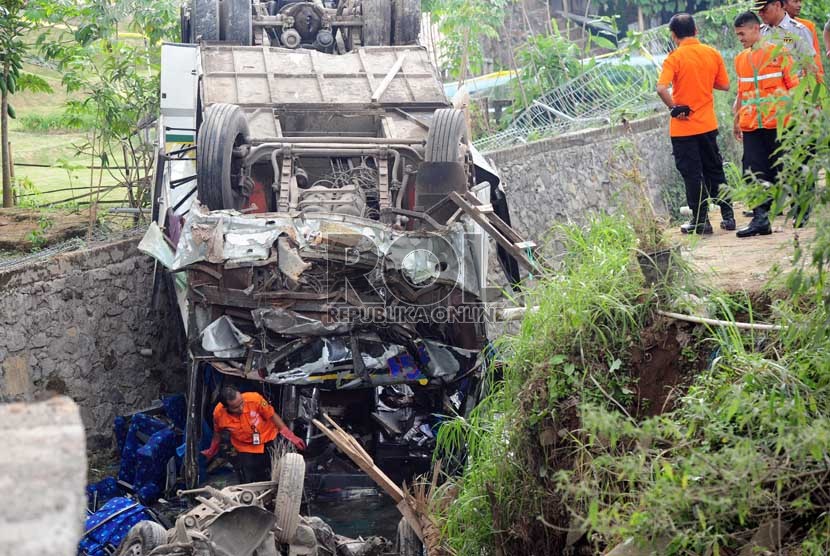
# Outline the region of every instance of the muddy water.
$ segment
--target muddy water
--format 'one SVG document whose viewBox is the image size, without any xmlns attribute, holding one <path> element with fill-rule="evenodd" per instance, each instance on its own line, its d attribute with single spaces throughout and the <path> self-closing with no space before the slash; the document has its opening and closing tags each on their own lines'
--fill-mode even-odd
<svg viewBox="0 0 830 556">
<path fill-rule="evenodd" d="M 329 524 L 337 534 L 353 538 L 373 536 L 381 536 L 394 541 L 398 522 L 401 517 L 392 500 L 388 496 L 384 495 L 333 501 L 309 501 L 307 514 L 320 517 Z"/>
</svg>

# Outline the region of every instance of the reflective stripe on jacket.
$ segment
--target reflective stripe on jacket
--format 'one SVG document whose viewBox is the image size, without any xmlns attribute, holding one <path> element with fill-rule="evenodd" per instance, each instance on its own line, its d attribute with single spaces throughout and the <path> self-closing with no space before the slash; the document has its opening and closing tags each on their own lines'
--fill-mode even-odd
<svg viewBox="0 0 830 556">
<path fill-rule="evenodd" d="M 768 43 L 757 48 L 747 49 L 738 54 L 735 60 L 735 67 L 738 80 L 738 90 L 741 100 L 741 105 L 738 124 L 742 131 L 751 131 L 761 128 L 773 129 L 777 126 L 776 113 L 781 110 L 789 90 L 797 85 L 797 79 L 792 71 L 792 59 L 788 54 L 779 52 L 774 58 L 773 53 L 777 46 Z"/>
</svg>

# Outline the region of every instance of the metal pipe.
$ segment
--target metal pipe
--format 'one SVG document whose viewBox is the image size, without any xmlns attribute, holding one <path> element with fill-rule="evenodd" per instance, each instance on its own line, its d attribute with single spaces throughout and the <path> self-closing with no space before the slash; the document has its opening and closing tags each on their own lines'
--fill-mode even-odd
<svg viewBox="0 0 830 556">
<path fill-rule="evenodd" d="M 396 150 L 392 150 L 394 158 L 393 166 L 392 171 L 392 184 L 400 184 L 400 181 L 398 179 L 398 172 L 400 165 L 401 160 L 401 156 L 400 152 Z"/>
<path fill-rule="evenodd" d="M 366 154 L 371 155 L 378 155 L 383 148 L 410 153 L 416 160 L 423 160 L 423 155 L 411 146 L 404 144 L 366 143 L 368 144 L 357 143 L 353 145 L 333 143 L 306 143 L 297 141 L 285 143 L 279 142 L 272 142 L 260 144 L 251 148 L 244 161 L 245 166 L 251 166 L 269 154 L 272 148 L 282 153 L 287 147 L 298 154 L 313 155 L 306 149 L 330 149 L 316 156 L 337 156 L 346 157 Z"/>
<path fill-rule="evenodd" d="M 699 324 L 704 324 L 716 326 L 725 326 L 723 327 L 733 326 L 739 329 L 752 330 L 775 331 L 783 330 L 785 326 L 763 323 L 747 323 L 735 321 L 730 321 L 690 315 L 686 315 L 669 311 L 657 310 L 657 314 L 678 320 Z"/>
<path fill-rule="evenodd" d="M 375 149 L 370 146 L 361 146 L 347 147 L 335 145 L 294 145 L 291 149 L 291 154 L 310 156 L 347 158 L 357 156 L 378 156 L 386 146 L 378 146 Z M 246 157 L 246 166 L 249 166 L 265 156 L 258 151 L 252 151 L 252 154 Z M 411 151 L 413 155 L 421 159 L 415 150 L 405 146 L 396 146 L 397 149 Z M 283 152 L 282 148 L 279 152 Z"/>
<path fill-rule="evenodd" d="M 288 26 L 289 18 L 279 14 L 277 15 L 259 15 L 253 18 L 252 23 L 253 27 L 283 27 Z M 363 21 L 355 16 L 345 15 L 337 15 L 336 12 L 329 16 L 330 20 L 332 26 L 341 27 L 363 27 Z"/>
<path fill-rule="evenodd" d="M 425 145 L 425 139 L 385 138 L 343 136 L 345 137 L 331 136 L 311 136 L 307 137 L 281 137 L 277 140 L 258 144 L 257 147 L 271 145 L 281 146 L 286 144 L 305 143 L 345 143 L 362 144 L 385 145 L 405 144 L 408 145 Z"/>
<path fill-rule="evenodd" d="M 276 149 L 271 152 L 270 158 L 274 174 L 274 183 L 277 184 L 279 183 L 281 179 L 279 163 L 277 159 L 283 153 L 283 149 Z"/>
<path fill-rule="evenodd" d="M 292 149 L 292 153 L 299 155 L 326 157 L 330 156 L 335 157 L 366 156 L 376 156 L 380 154 L 381 148 L 361 147 L 347 148 L 340 146 L 310 145 L 308 146 L 297 146 Z"/>
<path fill-rule="evenodd" d="M 401 187 L 398 193 L 395 204 L 397 209 L 402 209 L 403 199 L 406 197 L 409 186 L 411 182 L 411 178 L 413 174 L 405 169 Z"/>
</svg>

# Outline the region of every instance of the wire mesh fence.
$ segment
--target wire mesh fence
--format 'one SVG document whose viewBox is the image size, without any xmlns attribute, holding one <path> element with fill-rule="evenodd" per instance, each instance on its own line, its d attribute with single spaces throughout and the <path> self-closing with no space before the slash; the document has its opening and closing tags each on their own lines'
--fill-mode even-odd
<svg viewBox="0 0 830 556">
<path fill-rule="evenodd" d="M 476 140 L 474 144 L 480 151 L 487 152 L 523 144 L 546 137 L 581 129 L 603 127 L 624 117 L 629 119 L 651 113 L 662 104 L 655 92 L 656 82 L 664 59 L 674 48 L 666 24 L 644 32 L 626 48 L 613 57 L 598 61 L 583 73 L 551 90 L 534 101 L 503 130 Z M 695 14 L 699 33 L 707 43 L 720 49 L 726 59 L 739 48 L 731 24 L 734 15 L 747 8 L 748 4 L 736 4 Z"/>
<path fill-rule="evenodd" d="M 533 101 L 531 105 L 517 116 L 505 130 L 478 140 L 474 143 L 479 150 L 486 152 L 526 143 L 545 137 L 576 130 L 607 125 L 616 117 L 626 114 L 632 115 L 655 107 L 659 101 L 654 93 L 657 74 L 653 65 L 620 64 L 608 62 L 595 65 L 585 72 Z"/>
<path fill-rule="evenodd" d="M 6 272 L 13 271 L 31 264 L 48 259 L 56 255 L 73 251 L 91 248 L 99 244 L 140 237 L 147 229 L 147 223 L 140 223 L 133 226 L 118 229 L 102 228 L 96 228 L 91 235 L 84 238 L 77 237 L 33 252 L 22 254 L 14 254 L 6 258 L 0 258 L 0 272 Z"/>
</svg>

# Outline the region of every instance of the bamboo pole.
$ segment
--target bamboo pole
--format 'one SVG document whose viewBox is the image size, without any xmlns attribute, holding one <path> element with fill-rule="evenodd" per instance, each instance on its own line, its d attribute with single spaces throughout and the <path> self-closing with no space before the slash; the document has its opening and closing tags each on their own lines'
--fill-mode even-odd
<svg viewBox="0 0 830 556">
<path fill-rule="evenodd" d="M 784 330 L 784 326 L 762 323 L 747 323 L 714 319 L 709 318 L 682 314 L 660 310 L 655 311 L 660 315 L 679 320 L 681 320 L 698 324 L 706 324 L 716 326 L 733 326 L 740 329 L 770 331 Z"/>
<path fill-rule="evenodd" d="M 397 508 L 423 543 L 424 538 L 422 526 L 410 497 L 396 484 L 375 465 L 371 457 L 355 439 L 338 425 L 329 415 L 323 414 L 324 419 L 329 423 L 331 429 L 317 419 L 312 420 L 313 424 L 362 470 L 373 479 L 380 488 L 390 496 L 395 503 Z"/>
</svg>

